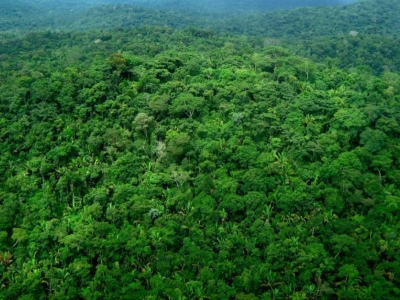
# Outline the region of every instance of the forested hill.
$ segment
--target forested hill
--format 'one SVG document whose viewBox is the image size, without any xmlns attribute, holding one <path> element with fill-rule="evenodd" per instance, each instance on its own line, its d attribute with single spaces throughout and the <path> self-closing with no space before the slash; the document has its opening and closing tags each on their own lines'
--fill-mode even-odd
<svg viewBox="0 0 400 300">
<path fill-rule="evenodd" d="M 31 16 L 39 16 L 41 12 L 39 8 L 17 0 L 5 0 L 0 2 L 0 31 L 8 30 L 12 30 L 13 32 L 17 32 L 21 29 L 26 31 L 32 20 Z"/>
<path fill-rule="evenodd" d="M 175 11 L 182 11 L 186 12 L 189 10 L 194 10 L 201 11 L 205 13 L 224 12 L 230 12 L 228 13 L 237 12 L 241 13 L 250 12 L 262 12 L 275 10 L 286 9 L 303 6 L 315 6 L 330 5 L 347 4 L 357 1 L 355 0 L 349 0 L 345 1 L 337 0 L 267 0 L 269 1 L 261 0 L 249 0 L 245 1 L 239 0 L 200 0 L 202 1 L 194 0 L 123 0 L 117 2 L 120 3 L 129 4 L 156 8 L 161 9 L 167 9 Z M 107 4 L 112 4 L 116 2 L 115 0 L 102 0 L 100 1 L 96 0 L 87 2 L 91 2 Z"/>
<path fill-rule="evenodd" d="M 29 0 L 17 0 L 28 5 L 34 5 L 41 8 L 54 10 L 55 9 L 79 10 L 97 6 L 105 5 L 126 4 L 138 6 L 187 12 L 189 10 L 194 10 L 201 11 L 205 13 L 224 12 L 241 12 L 258 11 L 258 12 L 275 10 L 292 8 L 302 6 L 315 6 L 328 5 L 349 4 L 358 0 L 267 0 L 249 0 L 245 1 L 239 0 L 179 0 L 96 0 L 37 0 L 33 2 Z"/>
<path fill-rule="evenodd" d="M 253 13 L 249 9 L 264 2 L 256 0 L 247 1 L 249 8 L 239 7 L 244 1 L 232 1 L 228 10 L 222 1 L 203 1 L 212 4 L 213 14 L 192 5 L 192 1 L 168 0 L 168 9 L 157 9 L 157 0 L 136 0 L 144 6 L 117 4 L 110 0 L 60 1 L 37 0 L 0 0 L 0 300 L 63 299 L 82 300 L 132 299 L 149 300 L 174 299 L 245 300 L 368 299 L 385 300 L 400 299 L 400 78 L 400 1 L 361 0 L 347 6 L 313 7 Z M 281 7 L 294 1 L 280 1 Z"/>
<path fill-rule="evenodd" d="M 0 269 L 0 299 L 239 299 L 400 299 L 400 234 L 400 75 L 387 72 L 376 78 L 367 68 L 340 69 L 332 59 L 325 64 L 316 64 L 283 48 L 265 45 L 257 39 L 246 37 L 222 37 L 200 29 L 174 30 L 167 28 L 142 27 L 125 30 L 64 33 L 36 33 L 2 44 L 5 51 L 0 56 Z"/>
<path fill-rule="evenodd" d="M 35 31 L 52 30 L 59 30 L 69 22 L 72 22 L 75 12 L 68 9 L 52 11 L 51 8 L 45 9 L 34 1 L 12 0 L 0 0 L 0 32 L 6 31 L 19 34 Z"/>
<path fill-rule="evenodd" d="M 101 28 L 109 28 L 153 25 L 162 26 L 171 26 L 175 28 L 186 28 L 190 26 L 203 27 L 208 27 L 219 33 L 242 34 L 274 38 L 298 39 L 347 34 L 351 32 L 355 32 L 367 34 L 396 35 L 400 34 L 400 20 L 397 15 L 400 10 L 400 2 L 387 0 L 363 0 L 350 5 L 334 6 L 307 7 L 264 13 L 256 13 L 232 17 L 232 13 L 221 14 L 217 17 L 211 17 L 207 11 L 195 10 L 160 10 L 129 5 L 114 5 L 96 6 L 82 12 L 71 11 L 67 9 L 49 12 L 45 10 L 40 11 L 34 10 L 29 14 L 22 14 L 23 20 L 14 14 L 0 12 L 0 15 L 5 14 L 7 18 L 0 22 L 0 30 L 18 31 L 45 30 L 57 31 L 62 30 L 83 30 Z"/>
<path fill-rule="evenodd" d="M 225 32 L 231 32 L 279 38 L 285 37 L 298 39 L 311 38 L 318 36 L 327 36 L 348 34 L 351 31 L 368 34 L 376 34 L 387 35 L 400 34 L 400 20 L 399 16 L 400 6 L 400 1 L 382 0 L 363 0 L 350 5 L 329 7 L 298 8 L 291 10 L 264 13 L 264 15 L 255 15 L 243 17 L 244 19 L 228 20 L 225 25 L 226 27 Z"/>
<path fill-rule="evenodd" d="M 396 45 L 400 45 L 400 36 L 392 36 L 370 35 L 359 34 L 355 36 L 349 34 L 342 36 L 324 37 L 305 40 L 299 40 L 282 43 L 279 43 L 283 46 L 290 48 L 292 52 L 304 57 L 311 58 L 313 61 L 322 62 L 333 58 L 333 63 L 343 68 L 350 69 L 362 66 L 370 68 L 373 73 L 380 74 L 389 71 L 400 73 L 400 48 Z"/>
</svg>

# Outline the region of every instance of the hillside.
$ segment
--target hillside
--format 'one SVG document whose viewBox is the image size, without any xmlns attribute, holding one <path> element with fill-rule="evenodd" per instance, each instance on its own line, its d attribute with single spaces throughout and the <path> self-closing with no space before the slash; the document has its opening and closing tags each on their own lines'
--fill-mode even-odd
<svg viewBox="0 0 400 300">
<path fill-rule="evenodd" d="M 23 10 L 20 14 L 24 17 L 22 21 L 18 14 L 11 14 L 4 11 L 4 17 L 0 23 L 0 30 L 13 32 L 20 31 L 45 30 L 57 31 L 62 30 L 85 30 L 103 28 L 111 29 L 117 27 L 148 26 L 170 26 L 174 28 L 186 28 L 190 26 L 210 28 L 219 33 L 234 34 L 242 34 L 282 39 L 309 39 L 314 37 L 344 35 L 353 32 L 368 34 L 391 35 L 399 35 L 400 23 L 397 13 L 400 9 L 400 3 L 396 1 L 382 0 L 363 0 L 350 5 L 332 6 L 306 7 L 263 13 L 248 13 L 244 16 L 240 16 L 239 9 L 235 9 L 236 13 L 225 9 L 213 9 L 214 14 L 206 9 L 190 9 L 179 2 L 164 9 L 147 8 L 129 5 L 97 5 L 81 11 L 71 10 L 65 6 L 61 5 L 59 10 L 51 11 L 44 9 Z M 285 1 L 281 5 L 285 5 Z"/>
<path fill-rule="evenodd" d="M 193 0 L 118 0 L 84 0 L 80 1 L 72 0 L 38 0 L 34 2 L 27 0 L 18 0 L 22 3 L 50 9 L 57 9 L 72 8 L 76 10 L 105 5 L 125 4 L 143 7 L 147 7 L 159 9 L 166 9 L 174 11 L 182 11 L 184 12 L 196 10 L 204 13 L 223 12 L 238 12 L 259 11 L 257 12 L 293 8 L 303 6 L 317 6 L 330 5 L 349 4 L 358 0 L 279 0 L 270 0 L 266 1 L 262 0 L 249 0 L 245 2 L 238 0 L 212 0 L 214 1 L 206 0 L 197 1 Z"/>
<path fill-rule="evenodd" d="M 25 29 L 31 25 L 31 19 L 27 20 L 27 16 L 32 15 L 37 15 L 40 13 L 39 9 L 35 7 L 19 1 L 4 0 L 0 4 L 0 31 L 9 30 L 13 30 L 11 31 L 17 32 L 21 29 Z"/>
<path fill-rule="evenodd" d="M 299 8 L 288 10 L 248 16 L 237 19 L 227 20 L 223 28 L 223 32 L 231 32 L 268 37 L 283 38 L 308 39 L 323 36 L 333 36 L 347 34 L 353 31 L 360 33 L 370 34 L 391 35 L 400 33 L 400 20 L 397 15 L 400 10 L 400 2 L 387 0 L 363 0 L 350 5 L 329 7 Z"/>
<path fill-rule="evenodd" d="M 198 1 L 168 0 L 166 9 L 158 0 L 137 0 L 141 5 L 115 4 L 112 0 L 54 1 L 3 0 L 0 7 L 0 300 L 60 299 L 83 300 L 135 299 L 142 300 L 233 300 L 400 299 L 400 68 L 399 1 L 360 0 L 353 4 L 281 9 L 294 1 L 275 1 L 267 8 L 259 0 L 239 1 L 202 1 L 208 8 L 197 7 Z M 295 4 L 317 4 L 304 0 Z"/>
<path fill-rule="evenodd" d="M 400 36 L 390 36 L 357 34 L 355 37 L 349 34 L 341 36 L 315 38 L 307 40 L 298 40 L 281 43 L 281 45 L 290 48 L 292 52 L 304 57 L 307 57 L 317 62 L 324 62 L 328 59 L 333 59 L 337 65 L 343 68 L 350 69 L 360 66 L 369 67 L 374 74 L 381 74 L 388 71 L 400 73 L 400 50 L 397 46 L 400 42 Z"/>
<path fill-rule="evenodd" d="M 400 177 L 400 75 L 388 72 L 377 78 L 364 68 L 341 70 L 333 63 L 315 64 L 280 47 L 264 45 L 256 39 L 245 37 L 221 37 L 199 29 L 175 31 L 167 28 L 142 27 L 126 30 L 61 33 L 32 33 L 22 38 L 2 42 L 0 101 L 0 267 L 0 299 L 133 299 L 259 299 L 398 299 L 400 295 L 399 225 Z"/>
</svg>

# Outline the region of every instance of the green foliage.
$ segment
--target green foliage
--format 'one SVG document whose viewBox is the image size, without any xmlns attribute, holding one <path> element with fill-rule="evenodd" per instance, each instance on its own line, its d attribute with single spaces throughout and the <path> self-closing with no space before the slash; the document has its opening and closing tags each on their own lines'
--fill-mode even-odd
<svg viewBox="0 0 400 300">
<path fill-rule="evenodd" d="M 390 71 L 377 76 L 366 67 L 340 69 L 334 60 L 316 64 L 287 50 L 250 37 L 220 36 L 207 30 L 192 28 L 175 32 L 169 28 L 142 27 L 125 30 L 30 34 L 18 38 L 7 36 L 1 41 L 0 130 L 0 270 L 0 299 L 212 299 L 396 299 L 400 297 L 399 267 L 400 153 L 399 75 Z"/>
</svg>

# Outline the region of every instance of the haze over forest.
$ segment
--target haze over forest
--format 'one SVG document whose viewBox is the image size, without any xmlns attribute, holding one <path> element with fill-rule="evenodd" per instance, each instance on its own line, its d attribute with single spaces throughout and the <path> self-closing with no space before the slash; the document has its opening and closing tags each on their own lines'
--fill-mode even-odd
<svg viewBox="0 0 400 300">
<path fill-rule="evenodd" d="M 330 5 L 349 4 L 354 2 L 357 0 L 281 0 L 249 0 L 245 1 L 239 0 L 200 0 L 202 1 L 194 0 L 86 0 L 82 1 L 70 0 L 39 0 L 37 1 L 25 0 L 12 1 L 18 3 L 18 2 L 30 5 L 37 5 L 45 8 L 49 8 L 53 9 L 62 7 L 81 8 L 103 5 L 125 4 L 142 6 L 146 7 L 176 9 L 193 9 L 208 12 L 215 10 L 227 9 L 232 10 L 255 11 L 266 11 L 271 10 L 291 8 L 303 6 L 315 6 Z M 6 2 L 11 0 L 5 0 Z"/>
</svg>

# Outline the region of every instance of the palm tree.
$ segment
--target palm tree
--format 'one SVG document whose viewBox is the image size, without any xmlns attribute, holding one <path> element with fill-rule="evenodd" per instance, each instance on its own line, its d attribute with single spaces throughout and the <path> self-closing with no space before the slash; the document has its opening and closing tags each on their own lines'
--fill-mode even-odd
<svg viewBox="0 0 400 300">
<path fill-rule="evenodd" d="M 266 220 L 265 221 L 265 223 L 269 223 L 270 219 L 272 215 L 272 213 L 274 209 L 270 203 L 268 206 L 267 204 L 262 212 L 262 219 Z"/>
<path fill-rule="evenodd" d="M 13 255 L 14 254 L 12 254 L 8 251 L 4 253 L 0 253 L 0 264 L 6 267 L 8 267 L 13 261 L 12 259 Z"/>
<path fill-rule="evenodd" d="M 152 272 L 153 272 L 150 266 L 148 265 L 147 264 L 144 268 L 143 267 L 139 276 L 140 278 L 144 279 L 146 287 L 149 287 L 150 285 L 150 280 L 152 277 Z"/>
</svg>

